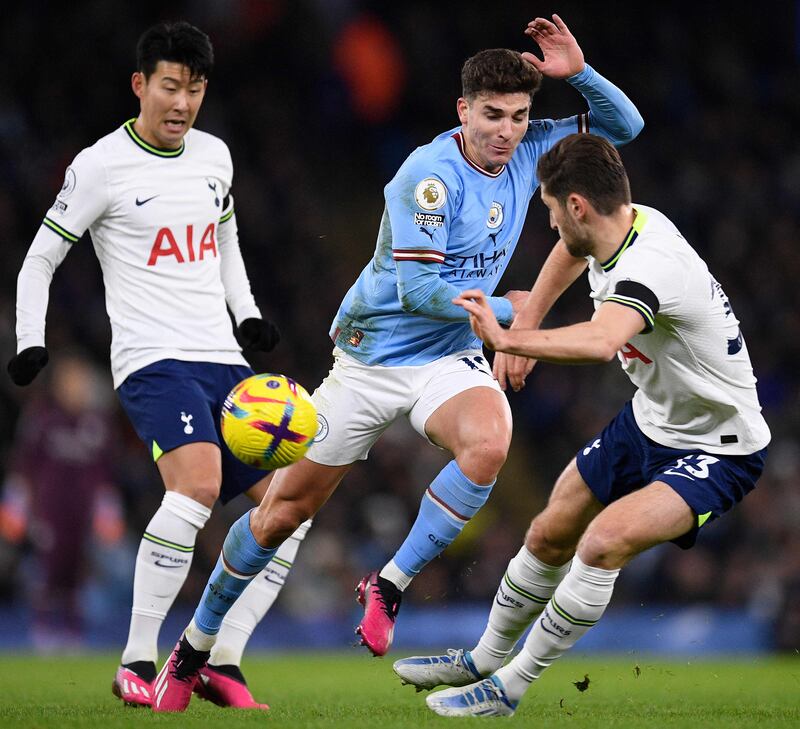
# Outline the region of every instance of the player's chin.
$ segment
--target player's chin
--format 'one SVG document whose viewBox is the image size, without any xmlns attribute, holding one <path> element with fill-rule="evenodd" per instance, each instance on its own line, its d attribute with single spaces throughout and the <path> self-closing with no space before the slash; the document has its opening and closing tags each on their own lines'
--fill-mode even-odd
<svg viewBox="0 0 800 729">
<path fill-rule="evenodd" d="M 489 155 L 489 161 L 493 167 L 498 167 L 507 164 L 511 159 L 514 152 L 514 148 L 497 148 L 493 147 Z"/>
</svg>

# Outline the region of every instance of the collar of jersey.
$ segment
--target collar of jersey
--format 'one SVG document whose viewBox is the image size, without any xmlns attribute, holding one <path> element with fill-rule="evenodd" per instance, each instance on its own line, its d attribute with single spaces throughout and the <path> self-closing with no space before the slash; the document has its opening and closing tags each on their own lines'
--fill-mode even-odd
<svg viewBox="0 0 800 729">
<path fill-rule="evenodd" d="M 621 244 L 615 252 L 607 261 L 600 263 L 602 270 L 607 272 L 613 269 L 624 252 L 633 245 L 636 239 L 643 228 L 647 221 L 647 216 L 641 211 L 634 207 L 635 216 L 632 225 Z"/>
<path fill-rule="evenodd" d="M 467 156 L 463 136 L 461 132 L 457 132 L 452 135 L 456 142 L 459 150 L 462 156 L 469 166 L 478 172 L 490 178 L 496 178 L 502 174 L 506 169 L 506 165 L 503 165 L 497 172 L 492 173 L 484 169 L 475 163 Z"/>
<path fill-rule="evenodd" d="M 172 158 L 180 156 L 183 152 L 185 148 L 185 138 L 181 142 L 181 146 L 177 149 L 169 149 L 159 148 L 149 144 L 138 135 L 133 126 L 137 118 L 132 118 L 125 122 L 123 126 L 128 135 L 134 143 L 145 151 L 156 156 L 164 158 Z"/>
</svg>

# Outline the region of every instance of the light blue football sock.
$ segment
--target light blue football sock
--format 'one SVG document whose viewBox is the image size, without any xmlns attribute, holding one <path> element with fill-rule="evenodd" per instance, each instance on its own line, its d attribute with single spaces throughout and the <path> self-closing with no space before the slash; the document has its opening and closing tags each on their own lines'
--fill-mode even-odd
<svg viewBox="0 0 800 729">
<path fill-rule="evenodd" d="M 452 460 L 442 470 L 433 481 L 423 496 L 418 516 L 405 540 L 392 560 L 404 574 L 412 578 L 429 562 L 441 553 L 458 535 L 466 524 L 486 502 L 494 484 L 483 486 L 474 483 L 464 475 L 456 461 Z"/>
<path fill-rule="evenodd" d="M 220 557 L 213 571 L 194 616 L 194 622 L 198 629 L 209 635 L 216 635 L 220 628 L 223 618 L 235 601 L 248 585 L 270 561 L 277 551 L 277 548 L 263 548 L 257 542 L 250 528 L 250 512 L 248 511 L 232 525 L 225 540 Z"/>
</svg>

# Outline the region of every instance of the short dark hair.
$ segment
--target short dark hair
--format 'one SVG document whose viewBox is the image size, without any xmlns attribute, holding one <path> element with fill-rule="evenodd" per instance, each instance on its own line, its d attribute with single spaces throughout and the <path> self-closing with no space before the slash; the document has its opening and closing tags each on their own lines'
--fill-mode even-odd
<svg viewBox="0 0 800 729">
<path fill-rule="evenodd" d="M 570 193 L 576 193 L 586 198 L 600 214 L 609 215 L 621 206 L 631 202 L 630 185 L 623 163 L 616 148 L 605 139 L 597 135 L 576 133 L 563 138 L 550 150 L 540 157 L 537 167 L 538 179 L 548 195 L 554 197 L 563 205 Z"/>
<path fill-rule="evenodd" d="M 501 48 L 483 50 L 469 58 L 464 64 L 461 73 L 463 97 L 470 100 L 482 93 L 528 93 L 532 98 L 541 85 L 542 75 L 536 68 L 522 58 L 519 52 Z"/>
<path fill-rule="evenodd" d="M 137 44 L 137 68 L 147 79 L 152 75 L 160 61 L 174 62 L 185 66 L 190 70 L 191 78 L 207 78 L 212 70 L 214 61 L 213 47 L 208 36 L 196 27 L 185 21 L 159 23 L 151 27 L 142 34 Z"/>
</svg>

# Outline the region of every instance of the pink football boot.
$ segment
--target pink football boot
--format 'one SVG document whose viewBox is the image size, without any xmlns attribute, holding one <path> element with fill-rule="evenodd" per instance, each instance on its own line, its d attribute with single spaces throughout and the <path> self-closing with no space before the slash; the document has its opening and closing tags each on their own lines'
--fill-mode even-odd
<svg viewBox="0 0 800 729">
<path fill-rule="evenodd" d="M 112 682 L 112 693 L 127 705 L 133 707 L 150 707 L 152 702 L 152 682 L 139 675 L 131 666 L 119 666 Z"/>
<path fill-rule="evenodd" d="M 194 687 L 199 678 L 199 672 L 205 666 L 210 655 L 210 651 L 199 651 L 193 648 L 184 636 L 179 641 L 153 683 L 153 697 L 152 710 L 158 712 L 182 712 L 188 707 Z"/>
<path fill-rule="evenodd" d="M 210 701 L 219 706 L 243 709 L 269 710 L 269 705 L 256 702 L 247 686 L 246 682 L 238 666 L 231 665 L 217 666 L 208 665 L 200 670 L 199 678 L 194 687 L 194 691 L 200 698 Z"/>
<path fill-rule="evenodd" d="M 392 641 L 396 617 L 398 613 L 403 593 L 391 582 L 379 576 L 378 570 L 371 572 L 361 580 L 356 589 L 358 602 L 365 608 L 365 616 L 355 631 L 361 638 L 361 644 L 366 646 L 375 656 L 383 656 L 389 651 Z"/>
</svg>

